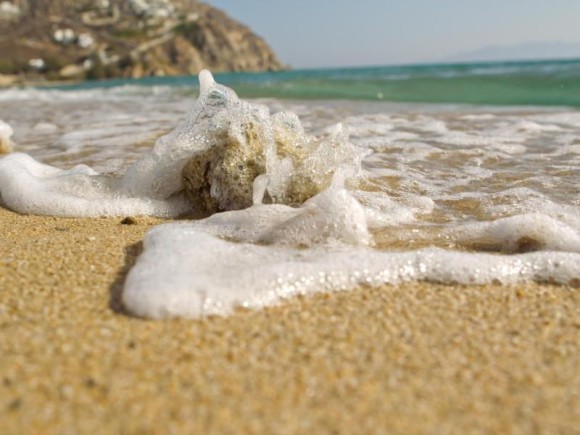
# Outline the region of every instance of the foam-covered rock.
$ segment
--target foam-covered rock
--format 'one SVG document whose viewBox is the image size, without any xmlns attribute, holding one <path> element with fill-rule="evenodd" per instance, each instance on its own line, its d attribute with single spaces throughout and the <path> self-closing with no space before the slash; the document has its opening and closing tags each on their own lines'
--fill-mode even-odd
<svg viewBox="0 0 580 435">
<path fill-rule="evenodd" d="M 201 115 L 190 125 L 191 155 L 182 170 L 184 190 L 194 206 L 210 213 L 220 211 L 241 209 L 251 206 L 254 200 L 254 180 L 264 174 L 266 201 L 287 204 L 302 203 L 330 186 L 333 175 L 339 167 L 346 165 L 358 170 L 362 158 L 370 151 L 348 143 L 348 137 L 339 125 L 328 138 L 321 140 L 306 135 L 296 115 L 282 112 L 271 116 L 268 107 L 239 100 L 233 91 L 216 83 L 209 72 L 203 71 L 200 75 L 200 97 L 197 105 Z"/>
<path fill-rule="evenodd" d="M 85 166 L 63 170 L 42 164 L 23 154 L 0 161 L 0 194 L 7 206 L 21 213 L 75 216 L 146 214 L 167 217 L 174 217 L 189 211 L 212 213 L 246 208 L 257 202 L 300 204 L 329 187 L 335 173 L 348 167 L 352 178 L 356 177 L 363 158 L 370 150 L 352 145 L 340 127 L 327 138 L 320 140 L 306 136 L 296 115 L 281 113 L 271 116 L 267 106 L 241 101 L 233 90 L 216 83 L 208 70 L 200 73 L 200 96 L 187 118 L 171 132 L 157 140 L 152 150 L 133 163 L 122 176 L 100 174 Z M 0 124 L 0 131 L 8 138 L 12 131 L 7 124 Z M 185 197 L 191 202 L 186 206 Z"/>
</svg>

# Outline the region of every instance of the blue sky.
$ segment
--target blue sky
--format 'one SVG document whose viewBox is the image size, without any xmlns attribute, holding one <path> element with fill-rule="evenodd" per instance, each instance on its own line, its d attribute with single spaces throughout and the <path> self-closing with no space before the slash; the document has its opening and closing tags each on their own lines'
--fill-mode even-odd
<svg viewBox="0 0 580 435">
<path fill-rule="evenodd" d="M 580 43 L 580 0 L 285 0 L 206 0 L 252 28 L 257 33 L 265 38 L 283 61 L 296 68 L 395 64 L 435 61 L 490 45 L 515 45 L 529 42 L 558 41 Z"/>
</svg>

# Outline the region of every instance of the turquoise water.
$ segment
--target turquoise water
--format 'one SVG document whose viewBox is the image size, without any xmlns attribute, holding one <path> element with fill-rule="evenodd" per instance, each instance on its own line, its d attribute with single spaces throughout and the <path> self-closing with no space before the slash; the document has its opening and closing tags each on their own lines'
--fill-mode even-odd
<svg viewBox="0 0 580 435">
<path fill-rule="evenodd" d="M 515 62 L 369 67 L 359 68 L 342 68 L 260 73 L 230 73 L 216 74 L 217 80 L 229 86 L 233 86 L 242 97 L 264 97 L 302 99 L 331 99 L 380 100 L 398 102 L 455 103 L 502 105 L 569 106 L 580 107 L 580 59 L 574 60 Z M 182 76 L 178 77 L 153 77 L 141 79 L 122 79 L 103 81 L 92 81 L 70 86 L 60 86 L 59 89 L 77 89 L 106 88 L 129 85 L 182 87 L 194 92 L 197 85 L 197 76 Z"/>
</svg>

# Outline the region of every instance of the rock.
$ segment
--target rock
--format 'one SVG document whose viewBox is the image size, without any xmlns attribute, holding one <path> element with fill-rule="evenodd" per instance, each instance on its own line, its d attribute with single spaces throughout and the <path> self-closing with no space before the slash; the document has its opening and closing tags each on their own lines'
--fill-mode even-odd
<svg viewBox="0 0 580 435">
<path fill-rule="evenodd" d="M 245 26 L 234 20 L 222 11 L 207 5 L 198 4 L 199 18 L 190 28 L 182 33 L 199 54 L 199 58 L 203 63 L 203 67 L 216 71 L 268 71 L 285 69 L 284 65 L 278 60 L 275 54 L 265 41 Z"/>
<path fill-rule="evenodd" d="M 257 176 L 266 172 L 263 133 L 258 123 L 249 121 L 245 126 L 243 139 L 234 136 L 229 132 L 221 143 L 197 154 L 185 165 L 182 171 L 184 189 L 187 195 L 193 203 L 210 213 L 247 208 L 253 204 L 253 182 Z"/>
<path fill-rule="evenodd" d="M 188 151 L 179 167 L 181 171 L 181 180 L 177 182 L 191 201 L 196 211 L 210 213 L 247 208 L 260 201 L 282 204 L 296 204 L 303 203 L 330 186 L 340 168 L 342 174 L 349 170 L 345 167 L 359 168 L 361 160 L 369 151 L 348 142 L 348 135 L 339 124 L 323 139 L 308 136 L 304 131 L 297 116 L 290 113 L 281 112 L 271 115 L 267 106 L 241 101 L 231 89 L 216 83 L 208 70 L 200 73 L 200 96 L 189 120 L 155 146 L 167 152 L 168 144 L 173 144 L 175 156 L 179 155 L 180 148 Z"/>
<path fill-rule="evenodd" d="M 137 225 L 138 223 L 137 219 L 131 216 L 127 216 L 129 217 L 125 217 L 120 223 L 123 225 Z"/>
<path fill-rule="evenodd" d="M 1 120 L 0 121 L 0 154 L 4 154 L 12 152 L 13 146 L 10 138 L 13 133 L 12 127 L 8 124 Z"/>
<path fill-rule="evenodd" d="M 19 83 L 20 79 L 21 78 L 17 75 L 9 74 L 0 74 L 0 87 L 8 87 Z"/>
<path fill-rule="evenodd" d="M 13 148 L 11 143 L 8 139 L 1 137 L 0 138 L 0 155 L 2 154 L 6 154 L 12 152 Z"/>
<path fill-rule="evenodd" d="M 61 69 L 59 72 L 59 76 L 64 79 L 68 79 L 82 76 L 86 73 L 84 67 L 77 65 L 73 64 L 69 64 Z"/>
<path fill-rule="evenodd" d="M 139 63 L 134 66 L 130 74 L 130 77 L 133 78 L 141 78 L 144 76 L 144 72 L 143 65 Z"/>
</svg>

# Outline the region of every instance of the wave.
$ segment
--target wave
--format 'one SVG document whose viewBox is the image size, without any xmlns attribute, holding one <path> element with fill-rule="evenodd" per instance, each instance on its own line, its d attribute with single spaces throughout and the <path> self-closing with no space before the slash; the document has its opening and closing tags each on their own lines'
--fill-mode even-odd
<svg viewBox="0 0 580 435">
<path fill-rule="evenodd" d="M 576 140 L 580 122 L 577 112 L 542 111 L 523 115 L 510 112 L 438 114 L 436 118 L 422 114 L 366 113 L 340 119 L 352 125 L 328 127 L 317 136 L 305 133 L 320 114 L 319 124 L 328 121 L 327 113 L 311 107 L 305 120 L 288 111 L 271 111 L 267 105 L 240 100 L 234 91 L 215 82 L 208 71 L 200 73 L 201 94 L 183 123 L 157 139 L 152 149 L 144 152 L 122 173 L 101 172 L 82 163 L 66 170 L 43 163 L 22 152 L 0 157 L 0 200 L 11 209 L 23 213 L 69 216 L 121 216 L 138 215 L 208 217 L 171 223 L 151 230 L 144 240 L 144 251 L 128 276 L 123 293 L 124 304 L 133 314 L 150 318 L 189 317 L 230 313 L 238 306 L 259 308 L 293 295 L 420 280 L 463 285 L 536 281 L 578 286 L 580 275 L 580 221 L 578 203 L 578 148 Z M 97 103 L 98 112 L 87 111 L 79 125 L 87 131 L 75 135 L 67 132 L 57 145 L 82 149 L 88 133 L 94 134 L 96 120 L 112 111 L 110 104 Z M 101 126 L 118 153 L 124 149 L 115 132 L 127 132 L 127 117 L 112 113 L 117 124 Z M 141 112 L 164 111 L 159 98 L 137 98 L 132 91 L 125 104 Z M 32 129 L 42 135 L 58 126 L 44 123 Z M 86 110 L 87 101 L 67 107 Z M 12 127 L 4 123 L 5 137 L 11 137 Z"/>
</svg>

